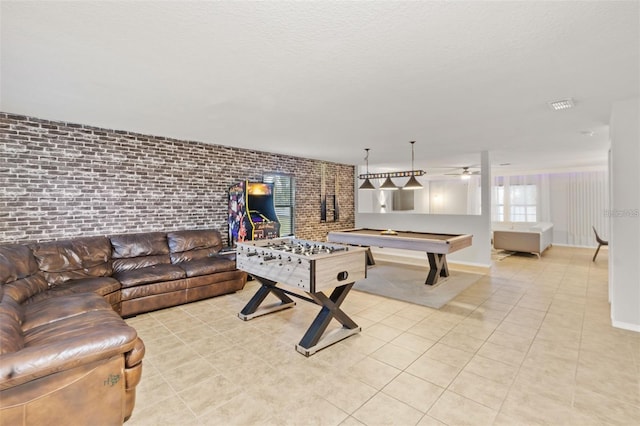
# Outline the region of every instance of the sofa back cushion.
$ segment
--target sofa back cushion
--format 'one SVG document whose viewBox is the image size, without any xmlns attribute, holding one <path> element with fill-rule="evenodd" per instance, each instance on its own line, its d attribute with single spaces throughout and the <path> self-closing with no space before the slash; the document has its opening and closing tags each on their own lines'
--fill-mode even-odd
<svg viewBox="0 0 640 426">
<path fill-rule="evenodd" d="M 20 350 L 24 347 L 24 341 L 21 327 L 19 322 L 18 322 L 11 316 L 6 315 L 0 312 L 0 355 L 16 352 Z"/>
<path fill-rule="evenodd" d="M 110 236 L 112 249 L 113 269 L 116 272 L 128 271 L 161 264 L 169 264 L 170 260 L 166 234 L 162 232 L 147 232 L 149 233 L 126 234 Z"/>
<path fill-rule="evenodd" d="M 106 237 L 99 236 L 56 241 L 35 244 L 31 247 L 40 269 L 44 274 L 47 281 L 52 285 L 57 285 L 73 279 L 109 276 L 112 274 L 111 255 L 111 245 Z"/>
<path fill-rule="evenodd" d="M 0 286 L 0 355 L 20 350 L 24 344 L 21 325 L 23 320 L 23 307 L 7 294 L 4 293 L 4 286 Z"/>
<path fill-rule="evenodd" d="M 177 263 L 209 257 L 218 252 L 223 247 L 222 242 L 222 238 L 218 230 L 196 230 L 169 232 L 166 236 L 171 253 L 171 263 Z"/>
<path fill-rule="evenodd" d="M 0 284 L 2 288 L 2 295 L 12 297 L 16 302 L 21 303 L 33 296 L 47 289 L 48 285 L 39 269 L 37 262 L 28 246 L 15 244 L 0 246 Z"/>
<path fill-rule="evenodd" d="M 24 311 L 21 304 L 11 297 L 10 293 L 4 293 L 3 289 L 4 288 L 0 287 L 0 307 L 0 315 L 3 318 L 10 317 L 14 320 L 20 324 L 22 324 L 24 320 Z"/>
<path fill-rule="evenodd" d="M 0 245 L 0 284 L 9 283 L 36 273 L 38 270 L 38 265 L 28 246 L 16 244 L 8 244 L 6 245 Z"/>
</svg>

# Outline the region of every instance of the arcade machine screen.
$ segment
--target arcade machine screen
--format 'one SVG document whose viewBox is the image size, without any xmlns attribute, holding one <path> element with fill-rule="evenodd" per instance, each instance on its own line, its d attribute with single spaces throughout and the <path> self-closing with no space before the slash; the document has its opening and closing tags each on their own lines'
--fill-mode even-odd
<svg viewBox="0 0 640 426">
<path fill-rule="evenodd" d="M 273 190 L 273 184 L 258 182 L 241 182 L 229 188 L 229 242 L 235 246 L 235 242 L 268 238 L 274 238 L 279 236 L 280 225 L 275 210 Z"/>
</svg>

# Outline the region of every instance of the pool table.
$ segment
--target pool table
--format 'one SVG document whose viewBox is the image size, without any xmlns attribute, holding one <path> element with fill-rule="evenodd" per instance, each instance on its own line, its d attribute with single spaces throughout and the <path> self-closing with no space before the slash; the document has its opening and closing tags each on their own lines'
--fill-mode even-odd
<svg viewBox="0 0 640 426">
<path fill-rule="evenodd" d="M 472 234 L 447 234 L 384 230 L 363 228 L 346 230 L 329 232 L 327 238 L 329 242 L 371 247 L 372 246 L 401 249 L 422 251 L 426 252 L 430 268 L 425 284 L 430 285 L 436 284 L 440 277 L 449 277 L 449 272 L 446 260 L 446 254 L 468 247 L 472 245 Z M 369 263 L 373 265 L 373 258 L 369 250 Z"/>
</svg>

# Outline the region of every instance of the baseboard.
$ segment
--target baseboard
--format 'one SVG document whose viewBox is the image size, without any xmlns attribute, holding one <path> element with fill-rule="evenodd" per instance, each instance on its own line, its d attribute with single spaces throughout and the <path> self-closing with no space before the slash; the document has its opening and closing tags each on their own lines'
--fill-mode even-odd
<svg viewBox="0 0 640 426">
<path fill-rule="evenodd" d="M 491 267 L 491 265 L 487 265 L 479 264 L 468 262 L 448 262 L 449 269 L 454 270 L 465 272 L 475 273 L 480 274 L 489 274 Z"/>
<path fill-rule="evenodd" d="M 590 249 L 595 250 L 597 247 L 597 245 L 592 246 L 580 245 L 567 244 L 559 243 L 554 243 L 551 245 L 560 247 L 579 248 Z M 603 250 L 607 250 L 609 249 L 605 246 L 604 246 L 600 249 Z"/>
<path fill-rule="evenodd" d="M 406 256 L 398 255 L 376 252 L 374 255 L 375 260 L 404 264 L 415 266 L 428 266 L 428 262 L 426 258 L 422 258 L 411 256 Z M 447 262 L 449 269 L 475 273 L 485 274 L 489 272 L 491 265 L 487 265 L 469 262 L 451 261 L 447 260 Z"/>
<path fill-rule="evenodd" d="M 640 324 L 635 324 L 618 321 L 616 321 L 612 319 L 612 325 L 613 327 L 627 330 L 636 332 L 640 332 Z"/>
</svg>

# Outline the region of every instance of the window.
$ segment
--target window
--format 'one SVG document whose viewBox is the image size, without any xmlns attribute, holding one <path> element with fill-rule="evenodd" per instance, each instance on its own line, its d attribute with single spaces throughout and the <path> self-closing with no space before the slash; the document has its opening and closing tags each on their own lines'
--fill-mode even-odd
<svg viewBox="0 0 640 426">
<path fill-rule="evenodd" d="M 295 180 L 293 176 L 284 174 L 270 173 L 266 173 L 263 177 L 263 183 L 274 183 L 274 199 L 275 209 L 280 225 L 280 236 L 294 235 L 295 225 Z"/>
<path fill-rule="evenodd" d="M 509 187 L 510 211 L 510 221 L 529 222 L 536 222 L 536 185 L 512 185 Z"/>
<path fill-rule="evenodd" d="M 537 186 L 534 184 L 513 184 L 509 185 L 508 181 L 493 187 L 493 205 L 492 217 L 494 221 L 533 222 L 537 222 Z"/>
</svg>

